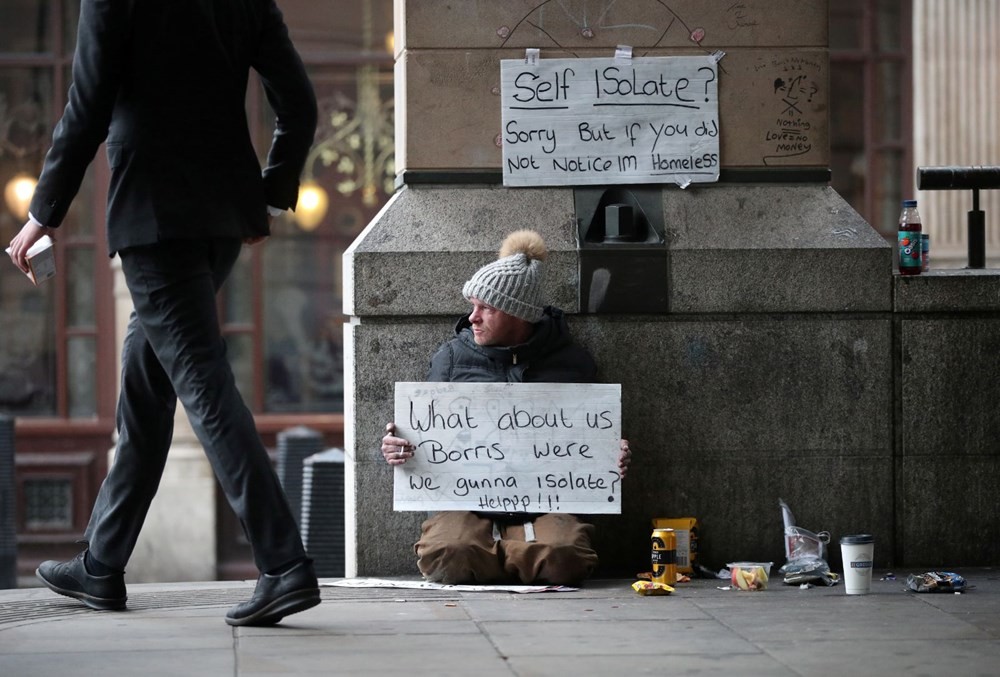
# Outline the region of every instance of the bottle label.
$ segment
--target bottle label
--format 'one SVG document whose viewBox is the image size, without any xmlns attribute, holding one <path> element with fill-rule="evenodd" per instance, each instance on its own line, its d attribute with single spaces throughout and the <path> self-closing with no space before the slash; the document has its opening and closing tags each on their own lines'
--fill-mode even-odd
<svg viewBox="0 0 1000 677">
<path fill-rule="evenodd" d="M 921 268 L 921 262 L 922 234 L 918 231 L 898 231 L 899 263 L 899 268 Z"/>
</svg>

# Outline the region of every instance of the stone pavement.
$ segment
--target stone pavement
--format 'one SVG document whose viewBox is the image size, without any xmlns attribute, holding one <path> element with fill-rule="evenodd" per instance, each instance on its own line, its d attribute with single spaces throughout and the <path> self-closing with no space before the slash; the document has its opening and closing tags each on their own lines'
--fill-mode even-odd
<svg viewBox="0 0 1000 677">
<path fill-rule="evenodd" d="M 254 582 L 223 582 L 131 585 L 128 612 L 95 612 L 41 588 L 0 591 L 0 673 L 3 677 L 174 675 L 470 675 L 483 676 L 687 674 L 732 676 L 921 675 L 1000 675 L 1000 571 L 993 569 L 959 570 L 973 587 L 964 594 L 917 594 L 904 591 L 905 571 L 895 580 L 879 580 L 885 573 L 876 571 L 872 595 L 846 597 L 843 586 L 806 589 L 782 585 L 777 575 L 766 592 L 720 591 L 723 581 L 702 579 L 679 585 L 675 595 L 643 598 L 632 591 L 629 580 L 594 580 L 578 591 L 529 594 L 381 588 L 322 587 L 322 605 L 289 618 L 273 628 L 232 628 L 222 621 L 227 607 L 248 597 Z"/>
</svg>

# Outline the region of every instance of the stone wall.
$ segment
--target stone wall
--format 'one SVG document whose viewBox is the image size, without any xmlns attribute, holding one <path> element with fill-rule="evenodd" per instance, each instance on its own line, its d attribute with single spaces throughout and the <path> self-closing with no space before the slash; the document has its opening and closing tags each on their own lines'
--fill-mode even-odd
<svg viewBox="0 0 1000 677">
<path fill-rule="evenodd" d="M 572 331 L 598 358 L 601 380 L 623 384 L 623 429 L 637 455 L 623 489 L 623 515 L 595 517 L 604 574 L 629 575 L 645 566 L 650 518 L 658 516 L 696 516 L 702 527 L 702 561 L 714 567 L 734 559 L 783 560 L 779 498 L 787 500 L 802 527 L 835 535 L 867 531 L 876 535 L 878 567 L 991 565 L 1000 560 L 1000 522 L 994 494 L 1000 474 L 1000 428 L 993 410 L 1000 396 L 1000 376 L 994 358 L 1000 347 L 1000 275 L 995 271 L 944 271 L 907 279 L 891 274 L 891 248 L 875 237 L 869 248 L 854 252 L 858 265 L 839 268 L 842 284 L 820 281 L 817 289 L 798 289 L 797 279 L 764 274 L 752 303 L 716 290 L 739 283 L 717 277 L 721 268 L 707 259 L 699 277 L 671 276 L 670 301 L 684 310 L 657 315 L 582 315 L 568 280 L 577 251 L 568 245 L 569 228 L 545 224 L 545 214 L 527 224 L 539 229 L 555 250 L 546 293 L 570 311 Z M 361 575 L 416 574 L 411 548 L 424 514 L 392 512 L 392 473 L 377 450 L 383 424 L 392 418 L 393 382 L 423 379 L 432 350 L 447 337 L 466 304 L 458 292 L 461 282 L 492 255 L 464 244 L 448 254 L 420 250 L 413 231 L 376 225 L 351 256 L 363 270 L 354 279 L 373 279 L 385 260 L 384 285 L 374 285 L 350 327 L 353 478 L 348 507 L 354 521 L 353 562 Z M 463 199 L 472 218 L 483 196 L 500 189 L 468 188 Z M 403 189 L 397 200 L 421 193 L 429 208 L 435 189 Z M 427 214 L 438 234 L 455 231 L 439 214 Z M 472 225 L 467 239 L 490 238 L 494 229 Z M 389 254 L 364 250 L 375 238 Z M 387 303 L 377 300 L 385 288 L 396 298 Z M 670 251 L 671 267 L 686 252 Z M 837 567 L 840 555 L 834 547 L 828 559 Z M 391 281 L 394 268 L 403 284 Z"/>
<path fill-rule="evenodd" d="M 719 92 L 722 167 L 778 167 L 829 166 L 829 128 L 827 99 L 829 91 L 828 18 L 827 0 L 620 0 L 616 2 L 540 2 L 536 0 L 462 0 L 396 0 L 396 167 L 407 170 L 494 169 L 501 167 L 500 60 L 523 57 L 525 48 L 539 48 L 541 58 L 612 57 L 617 45 L 631 45 L 635 56 L 703 56 L 720 49 L 727 53 L 720 63 Z M 778 136 L 790 130 L 801 133 L 803 149 L 786 150 Z"/>
<path fill-rule="evenodd" d="M 1000 518 L 996 487 L 1000 485 L 1000 421 L 996 414 L 1000 393 L 1000 370 L 996 358 L 1000 344 L 1000 270 L 946 270 L 924 276 L 894 279 L 894 417 L 896 549 L 900 561 L 944 566 L 961 564 L 994 565 L 1000 562 Z"/>
<path fill-rule="evenodd" d="M 502 238 L 515 227 L 538 229 L 550 248 L 544 292 L 551 303 L 567 311 L 573 331 L 599 362 L 601 380 L 623 384 L 623 430 L 636 454 L 623 488 L 623 514 L 595 517 L 602 575 L 629 576 L 648 569 L 651 518 L 695 516 L 702 526 L 701 561 L 714 569 L 736 559 L 783 560 L 781 498 L 789 503 L 800 526 L 818 532 L 875 534 L 877 566 L 995 564 L 1000 557 L 999 520 L 991 499 L 997 476 L 997 435 L 989 411 L 998 387 L 989 358 L 1000 313 L 1000 276 L 932 274 L 915 279 L 893 277 L 891 247 L 815 173 L 828 165 L 826 1 L 702 0 L 587 2 L 397 1 L 397 157 L 402 187 L 344 255 L 346 394 L 348 575 L 416 575 L 413 547 L 424 514 L 392 511 L 392 471 L 382 459 L 378 443 L 393 412 L 393 383 L 424 379 L 430 356 L 468 307 L 460 287 L 477 268 L 494 259 Z M 580 206 L 591 199 L 572 187 L 507 189 L 499 186 L 499 59 L 539 46 L 543 56 L 610 56 L 615 44 L 632 44 L 637 54 L 686 54 L 725 50 L 720 79 L 723 181 L 698 187 L 648 186 L 642 189 L 662 214 L 662 241 L 647 249 L 659 255 L 622 266 L 635 298 L 627 312 L 586 303 L 587 260 L 579 243 Z M 777 158 L 768 132 L 799 110 L 811 144 L 807 153 Z M 828 559 L 838 569 L 840 551 L 834 546 Z M 805 89 L 787 90 L 793 79 Z"/>
<path fill-rule="evenodd" d="M 414 573 L 411 545 L 424 515 L 392 512 L 392 473 L 377 448 L 384 424 L 391 419 L 394 382 L 424 379 L 429 357 L 468 306 L 459 291 L 472 272 L 495 256 L 499 222 L 538 229 L 552 251 L 546 274 L 546 297 L 569 312 L 574 332 L 598 359 L 602 380 L 623 385 L 623 430 L 637 452 L 633 470 L 623 487 L 623 515 L 599 518 L 599 548 L 608 572 L 622 573 L 643 566 L 651 517 L 695 515 L 704 527 L 703 556 L 706 561 L 780 556 L 782 545 L 779 497 L 789 502 L 805 528 L 874 532 L 885 545 L 882 563 L 889 561 L 893 536 L 893 341 L 891 248 L 825 185 L 720 185 L 695 189 L 659 188 L 666 224 L 668 313 L 651 314 L 582 313 L 579 292 L 580 251 L 575 243 L 573 188 L 513 191 L 491 186 L 405 187 L 345 256 L 346 276 L 354 282 L 348 294 L 351 411 L 347 444 L 354 450 L 352 493 L 356 566 L 359 574 Z"/>
</svg>

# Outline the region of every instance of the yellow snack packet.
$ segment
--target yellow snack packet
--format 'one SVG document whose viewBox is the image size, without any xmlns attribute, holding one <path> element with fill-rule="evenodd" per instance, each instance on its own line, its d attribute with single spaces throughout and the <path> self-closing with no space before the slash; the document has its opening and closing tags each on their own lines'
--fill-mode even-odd
<svg viewBox="0 0 1000 677">
<path fill-rule="evenodd" d="M 631 586 L 637 593 L 644 596 L 667 595 L 674 592 L 674 588 L 666 584 L 643 580 L 637 580 Z"/>
</svg>

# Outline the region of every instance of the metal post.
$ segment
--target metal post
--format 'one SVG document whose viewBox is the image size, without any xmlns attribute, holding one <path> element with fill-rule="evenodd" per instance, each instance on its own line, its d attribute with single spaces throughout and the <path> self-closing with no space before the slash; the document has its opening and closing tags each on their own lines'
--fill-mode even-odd
<svg viewBox="0 0 1000 677">
<path fill-rule="evenodd" d="M 968 212 L 968 269 L 981 269 L 985 267 L 985 214 L 979 207 L 979 188 L 973 189 L 973 209 Z"/>
<path fill-rule="evenodd" d="M 968 240 L 968 269 L 981 269 L 985 267 L 985 214 L 979 207 L 979 189 L 1000 189 L 1000 166 L 975 166 L 969 167 L 947 166 L 945 167 L 919 167 L 917 171 L 917 187 L 921 190 L 943 190 L 972 189 L 973 208 L 968 214 L 967 228 Z"/>
<path fill-rule="evenodd" d="M 345 452 L 338 448 L 331 448 L 311 456 L 303 461 L 302 531 L 303 543 L 309 556 L 314 560 L 315 571 L 319 577 L 344 577 L 346 561 L 345 546 L 346 537 L 344 504 L 345 462 Z"/>
<path fill-rule="evenodd" d="M 278 449 L 277 454 L 277 475 L 288 500 L 297 524 L 301 527 L 302 501 L 302 479 L 303 463 L 305 459 L 323 450 L 323 439 L 320 432 L 304 426 L 298 426 L 278 433 L 277 438 Z"/>
<path fill-rule="evenodd" d="M 0 414 L 0 589 L 11 589 L 17 587 L 17 561 L 16 528 L 14 515 L 15 507 L 14 448 L 14 418 Z"/>
</svg>

